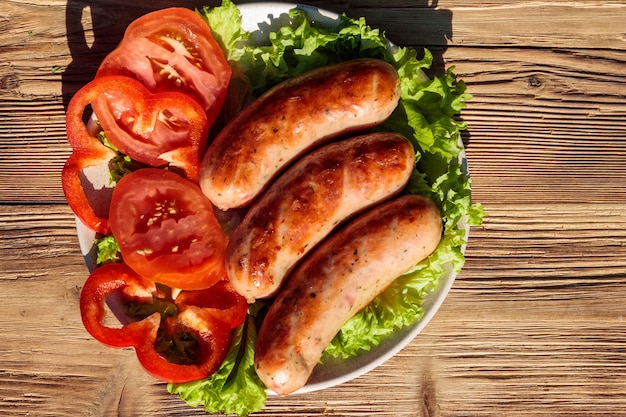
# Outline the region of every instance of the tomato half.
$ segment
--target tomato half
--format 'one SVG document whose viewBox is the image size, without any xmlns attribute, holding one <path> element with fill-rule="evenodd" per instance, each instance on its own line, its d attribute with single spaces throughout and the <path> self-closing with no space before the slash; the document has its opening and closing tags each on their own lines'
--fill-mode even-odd
<svg viewBox="0 0 626 417">
<path fill-rule="evenodd" d="M 220 47 L 213 37 L 208 25 L 196 12 L 183 8 L 168 8 L 144 15 L 134 21 L 129 25 L 119 46 L 106 57 L 101 64 L 96 76 L 119 74 L 136 78 L 152 92 L 167 91 L 180 91 L 194 97 L 204 108 L 210 125 L 214 122 L 225 100 L 232 71 Z"/>
<path fill-rule="evenodd" d="M 153 168 L 144 168 L 126 175 L 117 184 L 113 192 L 109 213 L 110 228 L 118 243 L 124 262 L 142 276 L 174 288 L 193 290 L 207 288 L 226 276 L 224 264 L 224 257 L 227 239 L 213 213 L 213 207 L 197 185 L 172 172 Z"/>
</svg>

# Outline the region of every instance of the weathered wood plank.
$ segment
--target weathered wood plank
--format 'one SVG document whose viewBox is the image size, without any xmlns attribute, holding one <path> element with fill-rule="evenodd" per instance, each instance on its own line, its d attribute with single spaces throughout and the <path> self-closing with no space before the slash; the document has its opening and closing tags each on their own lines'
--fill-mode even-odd
<svg viewBox="0 0 626 417">
<path fill-rule="evenodd" d="M 471 3 L 460 1 L 398 0 L 386 3 L 384 14 L 380 12 L 381 3 L 373 0 L 357 2 L 312 1 L 308 3 L 354 17 L 364 16 L 370 25 L 384 29 L 390 40 L 402 39 L 403 43 L 432 46 L 506 46 L 510 45 L 527 47 L 564 48 L 625 49 L 626 39 L 623 35 L 626 25 L 626 6 L 623 2 L 609 1 L 564 1 L 548 2 L 536 0 L 519 2 L 497 1 Z"/>
<path fill-rule="evenodd" d="M 556 52 L 547 50 L 506 48 L 490 58 L 483 48 L 448 48 L 444 56 L 448 66 L 453 66 L 474 97 L 460 116 L 468 123 L 468 157 L 474 181 L 476 198 L 482 201 L 509 201 L 516 198 L 528 202 L 581 198 L 593 201 L 623 201 L 626 196 L 618 185 L 626 180 L 626 53 L 617 51 L 597 51 L 563 50 Z M 43 96 L 40 101 L 0 101 L 0 180 L 4 185 L 0 190 L 0 201 L 64 201 L 59 178 L 61 168 L 70 151 L 65 139 L 63 105 L 57 100 L 46 100 Z M 615 177 L 615 182 L 602 181 L 607 176 Z M 552 190 L 548 195 L 543 187 Z"/>
<path fill-rule="evenodd" d="M 504 409 L 509 416 L 553 414 L 580 416 L 586 415 L 585 404 L 591 404 L 600 415 L 617 415 L 624 405 L 620 399 L 626 384 L 625 364 L 626 309 L 621 301 L 626 295 L 626 246 L 626 204 L 587 204 L 585 212 L 576 204 L 524 205 L 491 204 L 486 207 L 490 215 L 482 227 L 472 229 L 467 264 L 439 313 L 418 338 L 394 358 L 376 370 L 349 383 L 315 394 L 269 399 L 267 409 L 258 416 L 368 415 L 385 416 L 443 415 L 448 416 L 500 415 Z M 3 364 L 0 380 L 0 413 L 11 415 L 27 413 L 40 416 L 57 415 L 203 415 L 203 411 L 189 409 L 181 400 L 166 393 L 164 385 L 149 378 L 137 365 L 132 351 L 109 349 L 92 340 L 82 328 L 78 312 L 78 294 L 86 273 L 74 234 L 73 216 L 66 206 L 0 206 L 0 249 L 3 254 L 0 276 L 4 302 L 0 304 L 0 328 L 4 329 L 0 352 Z M 32 303 L 24 304 L 22 294 L 32 294 Z M 394 402 L 388 399 L 393 388 Z"/>
</svg>

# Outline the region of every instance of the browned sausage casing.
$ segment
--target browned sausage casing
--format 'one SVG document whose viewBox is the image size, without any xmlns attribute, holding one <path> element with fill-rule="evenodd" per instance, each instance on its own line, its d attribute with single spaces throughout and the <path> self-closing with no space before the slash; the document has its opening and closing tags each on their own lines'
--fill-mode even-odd
<svg viewBox="0 0 626 417">
<path fill-rule="evenodd" d="M 267 387 L 279 394 L 286 395 L 304 386 L 327 346 L 345 322 L 374 299 L 394 280 L 435 250 L 440 240 L 442 231 L 442 220 L 438 209 L 430 199 L 416 195 L 405 195 L 371 209 L 350 222 L 341 230 L 327 239 L 304 260 L 293 272 L 273 303 L 261 326 L 255 351 L 255 367 L 258 375 Z"/>
<path fill-rule="evenodd" d="M 314 151 L 297 162 L 274 182 L 252 205 L 242 221 L 232 233 L 226 252 L 225 263 L 228 276 L 235 290 L 253 303 L 255 299 L 272 296 L 279 288 L 285 276 L 297 262 L 341 222 L 357 212 L 397 193 L 406 185 L 414 169 L 415 154 L 411 143 L 399 134 L 387 132 L 380 132 L 354 137 L 326 145 Z"/>
<path fill-rule="evenodd" d="M 218 135 L 208 148 L 200 168 L 200 187 L 213 204 L 222 210 L 246 206 L 255 198 L 283 167 L 300 154 L 325 140 L 347 132 L 381 123 L 390 115 L 397 105 L 400 93 L 398 75 L 394 68 L 383 60 L 369 59 L 357 59 L 317 69 L 303 75 L 289 79 L 268 91 L 239 113 Z"/>
</svg>

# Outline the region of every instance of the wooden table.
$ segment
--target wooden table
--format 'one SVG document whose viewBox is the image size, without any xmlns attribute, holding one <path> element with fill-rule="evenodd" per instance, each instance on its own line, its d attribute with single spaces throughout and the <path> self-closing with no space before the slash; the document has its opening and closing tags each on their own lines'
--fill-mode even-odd
<svg viewBox="0 0 626 417">
<path fill-rule="evenodd" d="M 365 18 L 399 44 L 429 47 L 436 56 L 435 71 L 452 65 L 474 96 L 461 117 L 469 124 L 467 153 L 473 181 L 473 196 L 489 213 L 482 226 L 472 229 L 466 265 L 441 309 L 422 334 L 390 361 L 360 378 L 322 392 L 271 399 L 260 416 L 609 416 L 626 415 L 626 81 L 626 3 L 621 1 L 457 0 L 349 0 L 341 2 L 311 1 L 313 5 Z M 105 348 L 84 332 L 78 311 L 78 296 L 87 272 L 79 251 L 73 215 L 64 200 L 59 174 L 70 151 L 64 132 L 64 106 L 78 88 L 92 78 L 101 59 L 117 44 L 127 23 L 148 11 L 178 4 L 192 8 L 212 3 L 197 1 L 154 1 L 2 0 L 0 8 L 0 416 L 165 416 L 204 415 L 201 409 L 192 409 L 141 370 L 132 351 Z"/>
</svg>

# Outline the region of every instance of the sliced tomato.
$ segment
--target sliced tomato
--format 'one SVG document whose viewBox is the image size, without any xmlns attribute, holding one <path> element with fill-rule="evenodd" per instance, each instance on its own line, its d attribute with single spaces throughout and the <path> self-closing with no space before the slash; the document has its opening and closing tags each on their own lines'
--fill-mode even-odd
<svg viewBox="0 0 626 417">
<path fill-rule="evenodd" d="M 192 99 L 182 93 L 168 92 L 152 94 L 140 82 L 121 75 L 96 78 L 79 90 L 72 98 L 66 115 L 68 139 L 73 148 L 78 148 L 94 140 L 83 121 L 83 116 L 86 108 L 91 107 L 100 126 L 111 144 L 121 152 L 139 162 L 153 166 L 162 166 L 168 164 L 181 168 L 187 177 L 195 181 L 198 177 L 200 159 L 207 140 L 208 124 L 202 108 Z"/>
<path fill-rule="evenodd" d="M 213 213 L 213 207 L 197 185 L 172 172 L 153 168 L 144 168 L 126 175 L 117 184 L 113 192 L 109 214 L 110 228 L 118 243 L 124 261 L 140 275 L 174 288 L 195 290 L 209 287 L 226 276 L 224 262 L 227 239 Z"/>
<path fill-rule="evenodd" d="M 183 8 L 169 8 L 146 14 L 129 24 L 120 45 L 106 57 L 101 64 L 96 76 L 119 74 L 135 78 L 153 92 L 178 90 L 195 98 L 205 110 L 210 125 L 215 120 L 224 102 L 231 76 L 231 70 L 221 48 L 215 40 L 207 23 L 196 12 Z"/>
<path fill-rule="evenodd" d="M 153 281 L 143 278 L 125 264 L 107 264 L 96 269 L 86 281 L 81 292 L 80 301 L 81 318 L 86 329 L 96 340 L 111 347 L 134 347 L 140 363 L 152 375 L 166 382 L 182 383 L 207 377 L 219 369 L 227 354 L 231 344 L 232 330 L 243 323 L 247 309 L 246 300 L 232 289 L 228 281 L 221 281 L 210 288 L 198 291 L 183 291 L 173 300 L 170 292 L 158 287 Z M 106 313 L 105 304 L 112 298 L 119 298 L 118 302 L 128 308 L 126 314 L 137 318 L 120 327 L 109 327 L 103 324 Z M 210 300 L 221 300 L 217 304 Z"/>
</svg>

